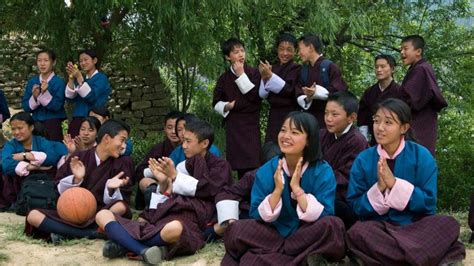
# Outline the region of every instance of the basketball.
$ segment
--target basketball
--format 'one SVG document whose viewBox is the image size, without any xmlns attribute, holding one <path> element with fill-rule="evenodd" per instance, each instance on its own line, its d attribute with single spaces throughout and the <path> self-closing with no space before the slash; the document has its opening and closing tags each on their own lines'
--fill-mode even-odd
<svg viewBox="0 0 474 266">
<path fill-rule="evenodd" d="M 92 193 L 88 190 L 84 188 L 79 187 L 76 187 L 65 190 L 60 196 L 58 200 L 57 206 L 57 210 L 59 215 L 62 219 L 66 221 L 77 225 L 81 225 L 93 218 L 96 213 L 97 205 L 96 199 Z"/>
</svg>

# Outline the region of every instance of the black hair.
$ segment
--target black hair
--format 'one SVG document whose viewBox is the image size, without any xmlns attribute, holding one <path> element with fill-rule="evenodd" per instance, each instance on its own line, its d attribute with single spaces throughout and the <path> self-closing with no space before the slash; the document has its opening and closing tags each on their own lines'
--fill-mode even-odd
<svg viewBox="0 0 474 266">
<path fill-rule="evenodd" d="M 33 129 L 32 134 L 37 136 L 41 136 L 47 138 L 49 135 L 45 127 L 42 123 L 38 121 L 34 121 L 30 113 L 22 111 L 15 114 L 10 118 L 10 125 L 12 123 L 11 122 L 17 120 L 25 122 L 28 126 L 33 126 Z"/>
<path fill-rule="evenodd" d="M 321 150 L 319 136 L 319 126 L 317 121 L 315 117 L 311 114 L 304 112 L 298 111 L 294 111 L 289 113 L 284 120 L 285 121 L 289 119 L 290 125 L 293 125 L 295 129 L 299 130 L 307 134 L 307 144 L 304 149 L 303 153 L 303 157 L 304 161 L 312 164 L 322 159 L 322 155 Z"/>
<path fill-rule="evenodd" d="M 51 61 L 55 62 L 56 60 L 56 54 L 53 50 L 45 48 L 43 49 L 42 49 L 38 52 L 37 52 L 36 56 L 36 60 L 40 54 L 45 53 L 46 53 Z"/>
<path fill-rule="evenodd" d="M 358 106 L 359 102 L 356 96 L 352 93 L 348 91 L 338 91 L 334 93 L 333 93 L 328 96 L 327 102 L 331 102 L 332 101 L 337 103 L 342 106 L 345 112 L 346 112 L 346 116 L 350 116 L 353 112 L 357 114 L 358 110 Z"/>
<path fill-rule="evenodd" d="M 89 112 L 92 112 L 105 118 L 106 117 L 111 118 L 111 116 L 110 112 L 107 108 L 102 106 L 103 107 L 96 107 L 92 108 Z"/>
<path fill-rule="evenodd" d="M 271 159 L 276 156 L 281 155 L 281 151 L 279 147 L 278 143 L 277 143 L 273 141 L 267 141 L 263 146 L 261 150 L 260 158 L 260 162 L 262 165 L 264 164 Z"/>
<path fill-rule="evenodd" d="M 208 147 L 207 145 L 207 150 L 209 150 L 214 140 L 214 131 L 212 127 L 208 122 L 201 120 L 196 120 L 189 123 L 187 121 L 186 126 L 186 131 L 195 134 L 199 142 L 201 142 L 207 139 L 209 142 Z"/>
<path fill-rule="evenodd" d="M 386 54 L 381 54 L 376 56 L 374 62 L 375 62 L 380 59 L 383 59 L 387 61 L 387 62 L 393 70 L 396 66 L 396 61 L 394 57 L 390 55 Z"/>
<path fill-rule="evenodd" d="M 178 129 L 178 122 L 183 121 L 187 122 L 185 123 L 187 124 L 192 122 L 195 121 L 199 120 L 199 118 L 193 114 L 191 113 L 186 113 L 181 116 L 177 118 L 175 126 L 175 131 L 177 135 Z"/>
<path fill-rule="evenodd" d="M 183 116 L 183 113 L 179 111 L 171 111 L 167 113 L 164 118 L 164 123 L 166 126 L 166 122 L 170 119 L 177 119 Z"/>
<path fill-rule="evenodd" d="M 90 56 L 92 59 L 97 58 L 98 60 L 97 52 L 95 50 L 91 49 L 83 49 L 85 50 L 81 50 L 79 53 L 79 57 L 82 54 L 86 54 Z"/>
<path fill-rule="evenodd" d="M 297 40 L 295 36 L 289 33 L 283 32 L 285 33 L 281 33 L 276 39 L 276 47 L 277 49 L 281 42 L 287 42 L 293 45 L 294 48 L 297 49 Z"/>
<path fill-rule="evenodd" d="M 90 116 L 83 118 L 81 121 L 81 127 L 84 122 L 87 122 L 89 126 L 97 131 L 99 131 L 100 127 L 101 127 L 101 123 L 100 122 L 97 118 L 92 116 Z"/>
<path fill-rule="evenodd" d="M 321 40 L 319 36 L 314 34 L 306 34 L 304 35 L 298 39 L 298 42 L 302 42 L 307 46 L 312 45 L 314 49 L 315 49 L 317 53 L 321 54 L 322 52 L 323 45 Z"/>
<path fill-rule="evenodd" d="M 130 127 L 124 122 L 119 120 L 111 119 L 110 119 L 105 122 L 101 126 L 98 132 L 97 137 L 98 143 L 100 143 L 105 135 L 108 135 L 113 138 L 117 135 L 120 133 L 118 132 L 125 130 L 129 135 L 130 133 Z"/>
<path fill-rule="evenodd" d="M 406 124 L 411 124 L 412 120 L 412 116 L 410 107 L 403 101 L 399 99 L 393 98 L 389 98 L 377 104 L 377 110 L 382 109 L 386 109 L 391 113 L 397 116 L 397 119 L 393 118 L 399 121 L 401 125 Z M 410 127 L 406 133 L 405 131 L 405 139 L 417 142 L 414 134 Z"/>
<path fill-rule="evenodd" d="M 425 48 L 425 42 L 423 37 L 419 35 L 410 35 L 405 37 L 402 40 L 402 44 L 407 42 L 411 42 L 414 48 L 417 49 L 421 49 L 422 56 Z"/>
<path fill-rule="evenodd" d="M 245 46 L 244 44 L 240 39 L 236 38 L 229 38 L 228 40 L 224 41 L 221 45 L 221 50 L 224 56 L 229 56 L 230 52 L 235 48 L 233 47 L 238 47 L 240 46 L 244 48 L 245 50 Z"/>
</svg>

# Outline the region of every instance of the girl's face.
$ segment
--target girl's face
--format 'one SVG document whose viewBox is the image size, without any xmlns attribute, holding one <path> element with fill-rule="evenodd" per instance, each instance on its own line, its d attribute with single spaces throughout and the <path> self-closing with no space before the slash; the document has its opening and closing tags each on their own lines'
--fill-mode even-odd
<svg viewBox="0 0 474 266">
<path fill-rule="evenodd" d="M 393 75 L 394 71 L 394 70 L 389 64 L 387 61 L 388 60 L 381 58 L 383 59 L 380 59 L 376 60 L 375 65 L 375 72 L 377 80 L 380 81 L 389 79 Z"/>
<path fill-rule="evenodd" d="M 184 139 L 184 134 L 186 121 L 184 120 L 179 120 L 177 125 L 176 127 L 177 131 L 176 133 L 178 137 L 180 142 L 183 143 Z"/>
<path fill-rule="evenodd" d="M 166 121 L 164 131 L 167 138 L 173 143 L 178 143 L 180 140 L 175 131 L 176 127 L 176 118 L 171 118 Z"/>
<path fill-rule="evenodd" d="M 290 43 L 285 41 L 286 42 L 280 42 L 278 46 L 277 52 L 278 54 L 278 58 L 280 62 L 280 64 L 284 64 L 287 63 L 293 59 L 295 54 L 295 50 L 294 46 Z"/>
<path fill-rule="evenodd" d="M 244 63 L 246 54 L 245 49 L 243 46 L 234 46 L 230 53 L 228 53 L 230 54 L 225 56 L 226 60 L 230 61 L 232 64 L 236 62 L 239 62 Z"/>
<path fill-rule="evenodd" d="M 399 144 L 402 135 L 406 133 L 409 128 L 409 124 L 401 124 L 400 120 L 396 114 L 388 110 L 383 108 L 379 108 L 373 118 L 373 123 L 374 135 L 377 143 L 383 146 Z"/>
<path fill-rule="evenodd" d="M 87 72 L 93 71 L 97 68 L 95 66 L 97 62 L 97 58 L 93 58 L 87 54 L 86 53 L 82 53 L 79 57 L 79 62 L 82 70 L 86 71 Z"/>
<path fill-rule="evenodd" d="M 79 135 L 83 143 L 87 146 L 91 145 L 94 143 L 95 143 L 97 135 L 97 130 L 91 127 L 89 123 L 86 121 L 84 121 L 81 125 L 79 133 Z"/>
<path fill-rule="evenodd" d="M 303 156 L 304 148 L 306 147 L 308 136 L 306 132 L 297 129 L 291 121 L 290 123 L 290 119 L 286 119 L 283 124 L 278 135 L 278 142 L 281 152 L 287 155 L 295 155 L 299 157 Z"/>
<path fill-rule="evenodd" d="M 41 74 L 49 74 L 52 70 L 55 62 L 51 60 L 48 54 L 49 53 L 44 52 L 39 54 L 38 54 L 36 62 L 37 64 L 38 69 Z"/>
<path fill-rule="evenodd" d="M 32 133 L 34 128 L 32 125 L 28 125 L 25 121 L 18 120 L 14 120 L 10 122 L 10 123 L 13 136 L 17 141 L 22 142 L 29 140 L 32 136 Z"/>
<path fill-rule="evenodd" d="M 89 112 L 89 116 L 92 116 L 96 118 L 100 121 L 101 125 L 106 121 L 108 120 L 108 117 L 104 117 L 91 111 Z"/>
<path fill-rule="evenodd" d="M 312 51 L 313 50 L 311 45 L 307 45 L 302 41 L 301 40 L 298 44 L 299 48 L 299 53 L 300 57 L 303 62 L 307 62 L 309 59 L 310 55 Z"/>
</svg>

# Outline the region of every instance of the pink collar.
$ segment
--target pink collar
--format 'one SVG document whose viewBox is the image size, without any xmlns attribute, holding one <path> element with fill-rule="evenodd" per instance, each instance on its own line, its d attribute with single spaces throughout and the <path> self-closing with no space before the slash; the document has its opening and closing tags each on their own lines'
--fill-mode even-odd
<svg viewBox="0 0 474 266">
<path fill-rule="evenodd" d="M 52 71 L 46 80 L 46 82 L 48 82 L 54 77 L 55 73 L 53 72 Z M 39 76 L 40 84 L 43 80 L 42 76 L 40 73 Z"/>
<path fill-rule="evenodd" d="M 291 178 L 289 169 L 287 163 L 285 156 L 284 158 L 283 156 L 282 161 L 283 171 Z M 302 177 L 307 168 L 309 164 L 308 163 L 307 161 L 302 167 L 301 174 Z"/>
<path fill-rule="evenodd" d="M 379 155 L 380 156 L 386 159 L 392 159 L 392 160 L 396 158 L 403 150 L 405 146 L 405 141 L 403 135 L 401 138 L 400 144 L 398 148 L 395 152 L 393 156 L 391 158 L 388 154 L 382 147 L 379 143 L 377 146 L 377 152 Z"/>
</svg>

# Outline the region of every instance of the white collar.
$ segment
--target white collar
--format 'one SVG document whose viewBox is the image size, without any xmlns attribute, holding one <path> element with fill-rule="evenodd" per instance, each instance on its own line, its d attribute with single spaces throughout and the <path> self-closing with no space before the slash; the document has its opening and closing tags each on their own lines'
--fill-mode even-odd
<svg viewBox="0 0 474 266">
<path fill-rule="evenodd" d="M 101 162 L 101 161 L 98 155 L 97 156 L 97 152 L 94 152 L 96 161 L 96 165 L 99 166 Z"/>
<path fill-rule="evenodd" d="M 98 73 L 98 72 L 97 68 L 90 77 L 87 75 L 86 74 L 86 79 L 90 79 L 91 78 L 96 74 Z"/>
<path fill-rule="evenodd" d="M 46 80 L 46 82 L 48 82 L 54 77 L 55 73 L 53 72 L 52 71 Z M 39 80 L 41 84 L 43 80 L 43 79 L 41 74 L 39 74 Z"/>
<path fill-rule="evenodd" d="M 350 123 L 345 129 L 339 137 L 343 136 L 345 134 L 349 131 L 353 124 L 354 123 Z M 337 139 L 339 138 L 335 135 L 337 134 L 334 134 L 336 140 Z"/>
</svg>

